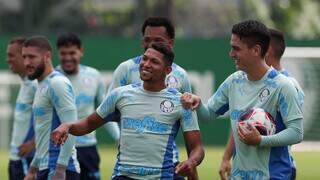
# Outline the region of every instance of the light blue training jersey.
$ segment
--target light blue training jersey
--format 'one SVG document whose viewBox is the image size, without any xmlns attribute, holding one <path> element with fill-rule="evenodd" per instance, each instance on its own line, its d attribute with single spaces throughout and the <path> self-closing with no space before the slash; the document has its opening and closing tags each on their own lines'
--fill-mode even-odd
<svg viewBox="0 0 320 180">
<path fill-rule="evenodd" d="M 102 78 L 101 74 L 95 69 L 91 67 L 83 65 L 79 65 L 79 71 L 77 74 L 69 75 L 64 72 L 59 65 L 56 69 L 61 72 L 71 81 L 75 94 L 76 98 L 76 102 L 78 117 L 79 119 L 83 119 L 89 116 L 95 110 L 105 97 L 106 91 L 106 87 L 105 83 Z M 86 147 L 96 145 L 97 141 L 95 131 L 90 133 L 82 136 L 76 137 L 76 147 Z M 117 140 L 119 139 L 119 128 L 117 123 L 114 122 L 106 124 L 108 131 L 114 139 Z"/>
<path fill-rule="evenodd" d="M 120 139 L 117 160 L 114 170 L 113 176 L 124 175 L 136 179 L 150 180 L 159 179 L 172 179 L 174 174 L 174 143 L 180 124 L 184 132 L 189 131 L 199 130 L 196 113 L 190 110 L 183 109 L 180 100 L 181 95 L 176 89 L 170 88 L 163 89 L 159 92 L 151 92 L 144 89 L 142 83 L 137 83 L 117 88 L 110 92 L 106 98 L 96 111 L 107 123 L 114 114 L 121 113 L 120 128 Z"/>
<path fill-rule="evenodd" d="M 117 67 L 113 74 L 112 81 L 108 89 L 108 93 L 109 93 L 114 89 L 118 87 L 128 85 L 133 83 L 142 82 L 140 78 L 139 67 L 142 56 L 138 56 L 123 62 Z M 187 74 L 185 70 L 177 64 L 173 63 L 172 66 L 172 72 L 166 76 L 166 86 L 169 87 L 177 89 L 180 93 L 191 92 L 191 85 Z M 179 161 L 178 149 L 175 143 L 174 144 L 175 148 L 174 149 L 175 159 L 174 161 L 175 163 Z"/>
<path fill-rule="evenodd" d="M 236 151 L 234 156 L 232 170 L 230 179 L 251 179 L 255 180 L 266 179 L 290 179 L 292 172 L 293 163 L 290 154 L 289 146 L 279 146 L 275 145 L 267 146 L 252 146 L 244 144 L 238 137 L 237 129 L 237 125 L 240 114 L 248 109 L 255 107 L 259 107 L 270 113 L 276 121 L 276 133 L 282 132 L 290 121 L 299 121 L 299 124 L 302 124 L 302 109 L 297 90 L 288 78 L 278 72 L 271 67 L 264 76 L 259 81 L 252 81 L 248 80 L 246 73 L 242 71 L 238 71 L 229 76 L 219 87 L 215 93 L 208 101 L 208 108 L 213 117 L 221 115 L 230 109 L 230 115 L 232 131 L 234 139 Z M 301 132 L 302 125 L 296 130 Z"/>
<path fill-rule="evenodd" d="M 50 138 L 51 132 L 55 129 L 62 123 L 69 123 L 77 121 L 77 112 L 75 102 L 75 95 L 70 81 L 64 75 L 57 71 L 54 71 L 40 82 L 39 81 L 33 105 L 33 112 L 35 123 L 35 130 L 36 152 L 32 162 L 31 166 L 40 168 L 38 170 L 54 169 L 57 164 L 67 166 L 67 170 L 76 172 L 80 172 L 79 165 L 76 156 L 75 141 L 75 137 L 69 134 L 68 140 L 61 146 L 55 145 L 53 141 Z"/>
<path fill-rule="evenodd" d="M 20 146 L 27 141 L 32 140 L 33 137 L 34 139 L 34 131 L 32 111 L 32 105 L 37 87 L 37 82 L 36 80 L 32 81 L 27 79 L 28 78 L 24 78 L 21 83 L 18 95 L 16 101 L 13 120 L 13 129 L 11 141 L 10 146 L 10 160 L 19 160 L 22 158 L 18 156 L 18 150 L 19 146 Z"/>
</svg>

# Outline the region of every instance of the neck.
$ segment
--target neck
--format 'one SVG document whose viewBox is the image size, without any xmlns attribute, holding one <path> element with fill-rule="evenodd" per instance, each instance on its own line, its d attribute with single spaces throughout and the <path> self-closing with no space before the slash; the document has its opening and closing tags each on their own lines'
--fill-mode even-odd
<svg viewBox="0 0 320 180">
<path fill-rule="evenodd" d="M 282 70 L 281 64 L 280 63 L 280 59 L 279 59 L 272 57 L 271 62 L 271 66 L 278 71 Z"/>
<path fill-rule="evenodd" d="M 158 92 L 166 88 L 166 86 L 164 80 L 160 83 L 158 81 L 157 83 L 153 83 L 144 81 L 143 84 L 143 88 L 148 91 L 157 92 Z"/>
<path fill-rule="evenodd" d="M 257 66 L 253 68 L 247 72 L 246 71 L 249 80 L 252 81 L 257 81 L 261 79 L 263 77 L 270 67 L 264 62 L 266 61 L 261 61 L 261 63 Z"/>
<path fill-rule="evenodd" d="M 44 73 L 36 80 L 41 81 L 44 79 L 50 74 L 54 71 L 53 66 L 52 65 L 48 65 L 48 67 L 45 67 Z"/>
</svg>

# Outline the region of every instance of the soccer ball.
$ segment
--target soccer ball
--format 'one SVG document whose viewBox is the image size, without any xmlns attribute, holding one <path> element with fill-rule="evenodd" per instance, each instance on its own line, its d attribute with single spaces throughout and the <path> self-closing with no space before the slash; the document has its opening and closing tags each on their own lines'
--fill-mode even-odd
<svg viewBox="0 0 320 180">
<path fill-rule="evenodd" d="M 240 114 L 239 123 L 242 124 L 250 123 L 252 125 L 258 130 L 261 135 L 270 135 L 275 134 L 276 131 L 275 122 L 274 118 L 267 112 L 263 110 L 265 109 L 259 108 L 252 108 Z"/>
</svg>

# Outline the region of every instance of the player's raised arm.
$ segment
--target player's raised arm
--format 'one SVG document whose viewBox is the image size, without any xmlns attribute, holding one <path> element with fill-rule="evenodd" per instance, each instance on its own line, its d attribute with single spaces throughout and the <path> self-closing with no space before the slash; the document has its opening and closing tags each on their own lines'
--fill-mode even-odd
<svg viewBox="0 0 320 180">
<path fill-rule="evenodd" d="M 51 139 L 57 144 L 62 144 L 67 140 L 68 136 L 69 133 L 73 135 L 78 136 L 84 135 L 89 133 L 96 129 L 105 123 L 105 121 L 95 112 L 91 114 L 91 115 L 84 119 L 73 123 L 68 124 L 68 123 L 61 124 L 58 128 L 53 131 L 51 135 Z"/>
</svg>

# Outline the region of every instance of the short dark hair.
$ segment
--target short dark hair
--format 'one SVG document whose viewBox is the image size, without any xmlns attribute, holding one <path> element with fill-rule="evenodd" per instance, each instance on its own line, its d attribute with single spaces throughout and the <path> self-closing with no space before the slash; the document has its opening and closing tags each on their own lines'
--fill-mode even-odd
<svg viewBox="0 0 320 180">
<path fill-rule="evenodd" d="M 156 27 L 161 27 L 161 26 L 165 27 L 166 31 L 167 31 L 168 35 L 171 39 L 174 39 L 175 37 L 175 31 L 174 27 L 172 23 L 168 18 L 164 17 L 150 17 L 145 20 L 143 25 L 142 28 L 142 32 L 143 36 L 145 34 L 145 30 L 147 26 Z"/>
<path fill-rule="evenodd" d="M 57 43 L 56 43 L 58 50 L 61 47 L 66 47 L 75 45 L 76 46 L 79 48 L 83 47 L 82 46 L 82 43 L 79 37 L 76 33 L 71 32 L 67 32 L 67 33 L 60 34 L 57 39 Z"/>
<path fill-rule="evenodd" d="M 20 37 L 15 37 L 10 40 L 9 43 L 10 44 L 17 44 L 21 46 L 23 45 L 23 44 L 26 40 L 26 38 L 21 36 L 22 37 L 18 36 Z"/>
<path fill-rule="evenodd" d="M 161 53 L 162 55 L 163 53 L 164 58 L 167 62 L 169 66 L 171 66 L 173 62 L 174 58 L 174 52 L 173 52 L 171 47 L 166 43 L 160 42 L 155 42 L 153 43 L 148 47 L 151 48 Z"/>
<path fill-rule="evenodd" d="M 48 39 L 44 36 L 33 36 L 29 38 L 24 42 L 23 47 L 36 47 L 43 51 L 48 51 L 52 52 L 52 47 Z"/>
<path fill-rule="evenodd" d="M 281 31 L 275 29 L 269 28 L 270 36 L 270 46 L 272 47 L 273 53 L 276 58 L 280 60 L 285 50 L 286 46 L 286 44 L 285 40 L 284 35 Z"/>
<path fill-rule="evenodd" d="M 234 25 L 232 28 L 232 34 L 239 36 L 239 38 L 247 44 L 250 48 L 257 44 L 260 45 L 261 49 L 261 57 L 264 57 L 269 47 L 270 39 L 270 35 L 267 27 L 262 23 L 258 21 L 254 20 L 247 20 Z"/>
</svg>

